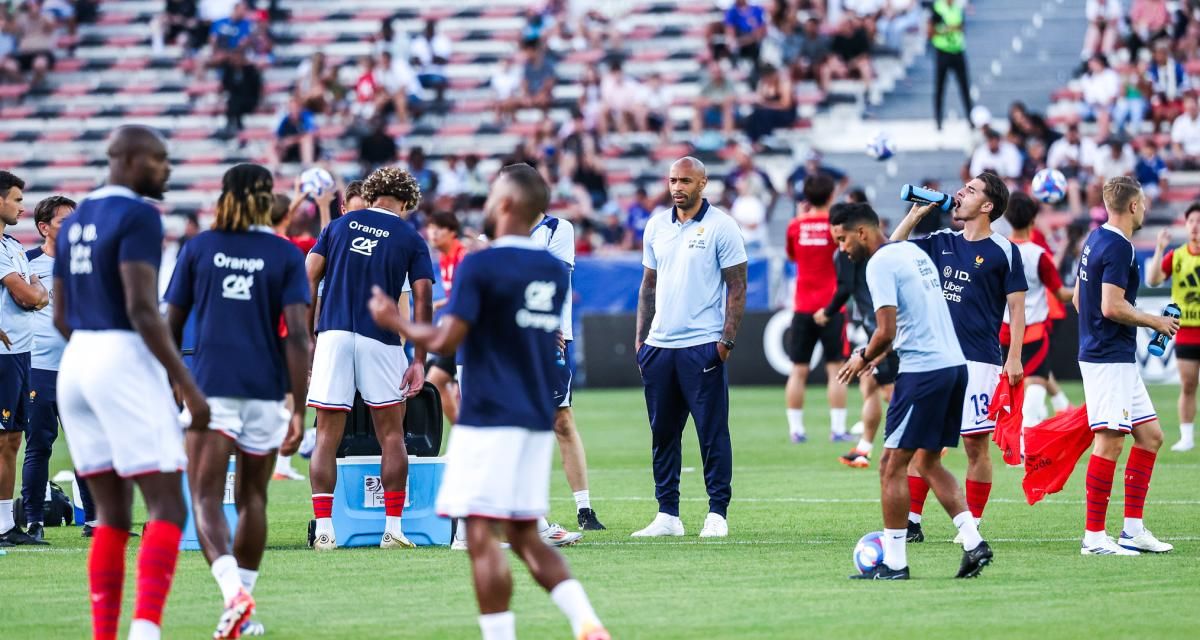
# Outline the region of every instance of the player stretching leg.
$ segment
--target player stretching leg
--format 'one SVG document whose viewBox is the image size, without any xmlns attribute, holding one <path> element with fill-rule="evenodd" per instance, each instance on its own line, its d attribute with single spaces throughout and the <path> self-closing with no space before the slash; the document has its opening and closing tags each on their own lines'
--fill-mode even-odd
<svg viewBox="0 0 1200 640">
<path fill-rule="evenodd" d="M 879 228 L 879 219 L 868 204 L 854 204 L 840 210 L 831 220 L 833 237 L 853 260 L 867 263 L 867 280 L 875 307 L 877 327 L 868 345 L 857 350 L 838 375 L 846 384 L 879 361 L 893 347 L 901 359 L 893 399 L 888 411 L 883 455 L 880 461 L 881 496 L 884 524 L 884 562 L 865 574 L 850 576 L 855 579 L 906 580 L 910 577 L 906 556 L 906 509 L 908 502 L 907 470 L 912 463 L 927 480 L 963 538 L 963 557 L 956 578 L 975 578 L 994 557 L 989 545 L 983 541 L 954 477 L 941 463 L 941 448 L 958 444 L 963 406 L 958 400 L 965 392 L 968 381 L 966 362 L 954 333 L 949 308 L 941 294 L 938 273 L 932 260 L 913 244 L 901 242 L 888 244 Z"/>
<path fill-rule="evenodd" d="M 94 496 L 98 520 L 88 561 L 94 639 L 113 639 L 117 633 L 125 571 L 125 551 L 132 522 L 132 484 L 136 483 L 146 502 L 149 517 L 138 555 L 136 604 L 129 637 L 134 640 L 159 639 L 163 610 L 173 577 L 186 513 L 180 473 L 186 461 L 178 415 L 170 386 L 173 381 L 191 417 L 191 429 L 207 430 L 210 407 L 181 359 L 158 309 L 158 269 L 161 259 L 163 232 L 160 211 L 144 198 L 162 199 L 170 171 L 165 144 L 156 132 L 140 125 L 117 128 L 108 147 L 109 169 L 107 185 L 89 195 L 62 225 L 58 238 L 54 273 L 55 325 L 67 340 L 58 377 L 59 407 L 71 456 Z"/>
<path fill-rule="evenodd" d="M 484 210 L 495 226 L 493 246 L 470 255 L 462 262 L 445 320 L 438 326 L 407 322 L 391 295 L 377 288 L 370 311 L 382 328 L 404 335 L 420 347 L 436 352 L 458 352 L 464 364 L 461 422 L 452 429 L 446 454 L 447 465 L 437 504 L 441 515 L 468 519 L 469 550 L 480 613 L 479 622 L 484 640 L 515 639 L 515 617 L 509 609 L 513 578 L 496 536 L 502 528 L 516 553 L 569 620 L 575 637 L 584 640 L 607 640 L 609 636 L 600 623 L 580 583 L 572 577 L 563 556 L 539 537 L 535 520 L 548 511 L 550 466 L 552 457 L 555 402 L 545 389 L 555 378 L 561 313 L 569 287 L 569 274 L 563 263 L 527 234 L 548 204 L 548 188 L 538 172 L 526 164 L 504 166 L 494 183 Z"/>
<path fill-rule="evenodd" d="M 912 242 L 926 252 L 937 267 L 960 346 L 966 358 L 969 378 L 962 417 L 962 436 L 968 459 L 966 483 L 967 502 L 976 520 L 981 519 L 992 487 L 992 470 L 989 434 L 995 430 L 995 422 L 988 419 L 990 399 L 1003 372 L 1010 384 L 1017 385 L 1023 376 L 1022 349 L 1024 332 L 1026 279 L 1021 254 L 1007 239 L 992 230 L 991 224 L 1004 213 L 1010 194 L 1003 181 L 993 173 L 984 172 L 966 184 L 955 195 L 954 219 L 963 223 L 964 231 L 943 230 Z M 915 466 L 910 471 L 910 542 L 922 542 L 921 516 L 930 485 Z M 914 206 L 892 235 L 891 240 L 906 240 L 916 224 L 937 206 Z M 999 337 L 1006 305 L 1012 321 L 1010 331 L 1012 342 L 1006 360 L 1002 354 Z"/>
<path fill-rule="evenodd" d="M 1143 524 L 1143 511 L 1156 458 L 1163 441 L 1162 429 L 1136 364 L 1136 327 L 1143 327 L 1174 336 L 1181 322 L 1177 319 L 1140 312 L 1134 305 L 1141 280 L 1131 236 L 1144 224 L 1146 199 L 1139 184 L 1130 177 L 1111 178 L 1103 187 L 1103 198 L 1109 222 L 1090 234 L 1083 247 L 1073 301 L 1079 313 L 1080 346 L 1078 354 L 1089 424 L 1096 437 L 1086 476 L 1086 526 L 1081 549 L 1082 555 L 1136 555 L 1142 551 L 1157 553 L 1170 551 L 1174 546 L 1157 540 Z M 1123 449 L 1125 435 L 1132 433 L 1134 441 L 1125 469 L 1125 519 L 1119 543 L 1106 535 L 1105 521 L 1117 462 Z"/>
<path fill-rule="evenodd" d="M 298 397 L 306 397 L 309 345 L 305 324 L 310 297 L 302 253 L 287 240 L 274 234 L 270 226 L 273 179 L 267 168 L 243 163 L 226 172 L 212 230 L 201 233 L 186 244 L 178 259 L 166 296 L 168 321 L 177 344 L 181 345 L 187 316 L 195 311 L 196 348 L 191 367 L 212 411 L 209 431 L 188 433 L 189 480 L 198 537 L 226 606 L 213 638 L 237 638 L 254 611 L 253 591 L 265 547 L 267 489 L 278 449 L 291 453 L 299 446 L 305 407 L 296 409 L 301 421 L 296 423 L 284 409 L 284 395 L 289 389 Z M 228 459 L 237 447 L 236 498 L 239 519 L 232 546 L 223 507 Z M 278 335 L 278 318 L 285 318 L 288 338 L 281 340 Z"/>
<path fill-rule="evenodd" d="M 1190 205 L 1184 215 L 1188 238 L 1187 244 L 1162 255 L 1170 240 L 1169 228 L 1162 230 L 1158 237 L 1156 252 L 1148 267 L 1147 282 L 1150 286 L 1159 286 L 1167 277 L 1171 277 L 1171 299 L 1182 310 L 1181 327 L 1175 339 L 1175 354 L 1181 385 L 1178 403 L 1178 414 L 1180 422 L 1180 440 L 1170 449 L 1179 453 L 1194 449 L 1194 426 L 1196 411 L 1196 394 L 1200 373 L 1200 293 L 1200 201 Z"/>
<path fill-rule="evenodd" d="M 337 547 L 332 519 L 333 493 L 336 483 L 336 454 L 357 389 L 368 407 L 382 451 L 381 479 L 384 487 L 386 527 L 380 546 L 385 549 L 415 546 L 402 534 L 401 518 L 406 495 L 408 461 L 403 428 L 406 399 L 420 393 L 424 383 L 425 347 L 417 346 L 413 363 L 409 365 L 397 334 L 381 330 L 371 319 L 367 310 L 372 285 L 382 287 L 395 301 L 404 292 L 406 280 L 411 282 L 417 322 L 430 322 L 433 269 L 426 243 L 401 215 L 417 207 L 420 197 L 419 185 L 407 171 L 388 167 L 374 172 L 363 183 L 363 196 L 372 208 L 347 212 L 324 229 L 305 262 L 313 299 L 319 283 L 324 280 L 307 406 L 317 409 L 317 438 L 310 465 L 310 480 L 316 525 L 314 549 L 329 550 Z M 309 329 L 314 329 L 315 311 L 309 311 Z"/>
</svg>

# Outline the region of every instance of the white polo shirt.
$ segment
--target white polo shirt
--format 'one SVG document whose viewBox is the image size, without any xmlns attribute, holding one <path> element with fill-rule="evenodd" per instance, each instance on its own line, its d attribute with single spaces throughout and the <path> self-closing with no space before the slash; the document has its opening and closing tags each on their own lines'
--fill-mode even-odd
<svg viewBox="0 0 1200 640">
<path fill-rule="evenodd" d="M 697 216 L 683 224 L 676 218 L 674 206 L 656 212 L 646 224 L 644 235 L 643 265 L 657 272 L 655 313 L 646 343 L 658 348 L 685 348 L 718 341 L 722 335 L 725 319 L 725 286 L 721 270 L 748 262 L 742 234 L 736 222 L 727 214 L 704 200 Z"/>
</svg>

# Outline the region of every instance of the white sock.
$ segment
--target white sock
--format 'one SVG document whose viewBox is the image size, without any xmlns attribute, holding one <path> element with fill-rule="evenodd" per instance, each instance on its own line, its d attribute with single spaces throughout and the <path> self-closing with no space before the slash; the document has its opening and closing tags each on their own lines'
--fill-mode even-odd
<svg viewBox="0 0 1200 640">
<path fill-rule="evenodd" d="M 1051 396 L 1051 405 L 1056 412 L 1060 412 L 1065 410 L 1069 407 L 1070 403 L 1068 398 L 1064 392 L 1060 390 L 1058 393 Z"/>
<path fill-rule="evenodd" d="M 1194 443 L 1194 423 L 1182 423 L 1180 426 L 1180 438 L 1181 442 Z"/>
<path fill-rule="evenodd" d="M 585 489 L 580 491 L 574 492 L 573 494 L 577 508 L 577 510 L 587 509 L 591 509 L 590 496 L 590 491 Z"/>
<path fill-rule="evenodd" d="M 142 619 L 134 619 L 131 623 L 128 636 L 129 640 L 160 640 L 161 636 L 161 630 L 159 626 L 150 621 Z"/>
<path fill-rule="evenodd" d="M 467 530 L 466 532 L 467 523 L 466 519 L 457 519 L 457 524 L 455 528 L 455 534 L 454 536 L 455 540 L 459 540 L 465 542 L 467 539 Z"/>
<path fill-rule="evenodd" d="M 385 531 L 393 534 L 394 536 L 403 535 L 401 525 L 401 516 L 386 516 L 385 527 Z"/>
<path fill-rule="evenodd" d="M 505 612 L 479 615 L 478 620 L 483 640 L 516 640 L 515 623 L 515 615 L 510 610 Z"/>
<path fill-rule="evenodd" d="M 561 582 L 551 590 L 550 595 L 551 599 L 570 622 L 574 635 L 579 637 L 585 624 L 598 624 L 599 621 L 581 584 L 578 580 L 572 578 Z"/>
<path fill-rule="evenodd" d="M 953 518 L 953 523 L 959 531 L 962 536 L 964 550 L 969 551 L 975 549 L 983 541 L 978 531 L 978 526 L 974 518 L 969 511 L 964 511 Z"/>
<path fill-rule="evenodd" d="M 292 470 L 291 456 L 285 456 L 281 455 L 277 457 L 275 467 L 275 473 L 285 473 Z"/>
<path fill-rule="evenodd" d="M 1085 530 L 1083 540 L 1083 544 L 1088 547 L 1095 547 L 1105 543 L 1106 531 L 1099 531 L 1097 532 Z"/>
<path fill-rule="evenodd" d="M 544 517 L 539 517 L 537 521 L 537 528 L 540 533 L 546 531 L 550 526 L 546 518 Z"/>
<path fill-rule="evenodd" d="M 884 559 L 884 563 L 889 569 L 898 570 L 907 568 L 906 547 L 907 529 L 885 529 L 883 537 Z"/>
<path fill-rule="evenodd" d="M 917 524 L 921 524 L 922 520 L 922 514 L 918 514 L 910 511 L 908 517 L 908 521 Z"/>
<path fill-rule="evenodd" d="M 0 500 L 0 533 L 6 533 L 14 528 L 15 524 L 13 512 L 13 499 Z"/>
<path fill-rule="evenodd" d="M 846 432 L 846 427 L 847 409 L 843 408 L 830 408 L 830 415 L 831 432 L 836 435 L 844 435 Z"/>
<path fill-rule="evenodd" d="M 241 578 L 239 574 L 236 559 L 231 555 L 222 555 L 212 562 L 211 571 L 221 591 L 225 603 L 232 601 L 242 587 Z"/>
<path fill-rule="evenodd" d="M 792 409 L 788 408 L 786 412 L 789 429 L 790 434 L 802 435 L 806 433 L 804 422 L 804 413 L 803 409 Z"/>
<path fill-rule="evenodd" d="M 1144 530 L 1143 520 L 1140 518 L 1129 518 L 1127 516 L 1124 520 L 1123 533 L 1131 537 L 1141 534 Z"/>
<path fill-rule="evenodd" d="M 873 447 L 873 443 L 861 437 L 860 440 L 856 447 L 859 452 L 866 454 L 871 454 Z"/>
<path fill-rule="evenodd" d="M 1023 426 L 1033 426 L 1038 424 L 1045 419 L 1045 400 L 1047 393 L 1045 387 L 1038 385 L 1028 385 L 1025 390 L 1025 397 L 1022 409 L 1023 415 Z"/>
<path fill-rule="evenodd" d="M 316 529 L 315 531 L 316 535 L 327 534 L 331 536 L 335 535 L 332 518 L 316 518 Z"/>
<path fill-rule="evenodd" d="M 239 576 L 242 586 L 247 592 L 252 593 L 256 585 L 259 574 L 258 570 L 254 570 L 239 568 L 238 570 Z"/>
</svg>

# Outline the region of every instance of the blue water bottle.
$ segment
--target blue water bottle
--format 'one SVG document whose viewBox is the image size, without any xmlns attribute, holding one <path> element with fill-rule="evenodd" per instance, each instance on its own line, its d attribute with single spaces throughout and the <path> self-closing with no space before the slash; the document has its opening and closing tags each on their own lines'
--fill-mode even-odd
<svg viewBox="0 0 1200 640">
<path fill-rule="evenodd" d="M 1160 357 L 1165 353 L 1166 347 L 1170 340 L 1170 336 L 1156 331 L 1151 338 L 1148 347 L 1148 352 L 1155 357 Z M 1177 319 L 1181 318 L 1181 310 L 1176 304 L 1170 303 L 1163 310 L 1162 315 Z"/>
<path fill-rule="evenodd" d="M 556 349 L 556 364 L 561 367 L 565 366 L 567 365 L 566 358 L 564 350 L 560 349 Z"/>
<path fill-rule="evenodd" d="M 901 190 L 900 196 L 902 200 L 919 204 L 937 204 L 942 211 L 950 211 L 956 204 L 951 196 L 942 192 L 911 184 L 904 184 Z"/>
</svg>

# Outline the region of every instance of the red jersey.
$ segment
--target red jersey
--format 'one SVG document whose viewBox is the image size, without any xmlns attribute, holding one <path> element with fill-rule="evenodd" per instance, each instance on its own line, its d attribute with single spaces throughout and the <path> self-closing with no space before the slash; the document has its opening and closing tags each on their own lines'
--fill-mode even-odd
<svg viewBox="0 0 1200 640">
<path fill-rule="evenodd" d="M 834 259 L 836 247 L 830 232 L 828 211 L 814 211 L 802 215 L 792 220 L 788 227 L 786 237 L 787 256 L 797 264 L 797 276 L 794 309 L 797 313 L 812 314 L 829 304 L 836 290 L 836 273 Z"/>
<path fill-rule="evenodd" d="M 441 279 L 443 288 L 448 297 L 451 292 L 455 273 L 458 266 L 461 263 L 467 252 L 465 246 L 456 238 L 452 240 L 451 248 L 447 251 L 440 254 L 439 263 Z"/>
<path fill-rule="evenodd" d="M 286 236 L 287 240 L 295 246 L 306 256 L 317 243 L 317 238 L 309 236 Z"/>
</svg>

